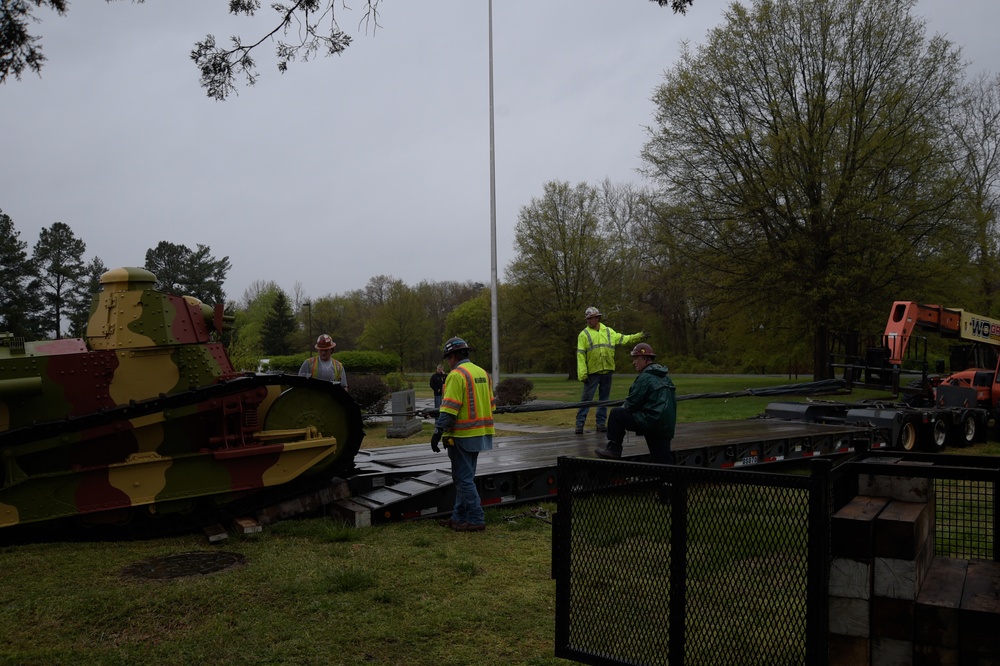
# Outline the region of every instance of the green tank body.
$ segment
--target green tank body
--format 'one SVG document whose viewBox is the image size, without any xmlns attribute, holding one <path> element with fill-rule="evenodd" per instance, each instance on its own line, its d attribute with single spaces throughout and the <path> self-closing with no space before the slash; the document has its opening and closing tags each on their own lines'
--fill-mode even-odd
<svg viewBox="0 0 1000 666">
<path fill-rule="evenodd" d="M 323 486 L 333 476 L 350 470 L 363 438 L 362 411 L 341 386 L 307 377 L 235 373 L 223 346 L 211 338 L 231 323 L 219 304 L 211 308 L 196 299 L 154 291 L 155 275 L 141 268 L 117 268 L 101 276 L 102 291 L 94 296 L 85 338 L 27 342 L 0 332 L 0 528 L 76 516 L 79 522 L 98 524 L 128 523 L 139 517 L 170 516 L 200 523 L 269 498 L 279 498 L 304 488 Z"/>
</svg>

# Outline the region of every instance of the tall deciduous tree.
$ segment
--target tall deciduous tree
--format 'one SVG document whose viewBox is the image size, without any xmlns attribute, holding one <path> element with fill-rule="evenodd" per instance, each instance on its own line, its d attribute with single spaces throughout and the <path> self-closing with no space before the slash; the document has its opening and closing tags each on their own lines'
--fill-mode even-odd
<svg viewBox="0 0 1000 666">
<path fill-rule="evenodd" d="M 459 305 L 481 293 L 486 285 L 469 281 L 461 283 L 451 281 L 437 282 L 421 281 L 414 289 L 430 324 L 426 346 L 426 351 L 419 364 L 420 367 L 432 369 L 440 362 L 442 345 L 450 336 L 446 334 L 446 318 Z"/>
<path fill-rule="evenodd" d="M 35 275 L 35 270 L 27 254 L 27 243 L 19 239 L 19 234 L 14 225 L 12 218 L 0 210 L 0 332 L 8 332 L 23 337 L 38 337 L 42 332 L 37 316 L 40 306 L 36 292 L 28 287 Z"/>
<path fill-rule="evenodd" d="M 42 303 L 42 314 L 48 329 L 52 331 L 57 339 L 62 337 L 62 328 L 63 318 L 69 316 L 77 304 L 77 297 L 81 283 L 85 278 L 85 265 L 82 257 L 86 248 L 84 241 L 76 238 L 71 228 L 63 222 L 55 222 L 51 227 L 41 229 L 38 240 L 33 249 L 32 261 L 37 271 L 37 276 L 33 286 L 40 291 Z"/>
<path fill-rule="evenodd" d="M 415 293 L 401 280 L 379 276 L 381 302 L 373 311 L 365 326 L 360 342 L 366 349 L 393 351 L 399 355 L 404 369 L 413 366 L 422 356 L 431 326 Z"/>
<path fill-rule="evenodd" d="M 710 298 L 746 313 L 765 312 L 782 323 L 790 337 L 808 336 L 812 341 L 815 376 L 825 377 L 830 332 L 837 326 L 855 327 L 886 316 L 891 301 L 947 272 L 949 262 L 966 250 L 955 245 L 967 236 L 954 230 L 957 191 L 955 156 L 947 134 L 947 111 L 961 76 L 960 53 L 941 37 L 926 39 L 925 23 L 911 14 L 915 0 L 756 0 L 751 8 L 732 4 L 723 23 L 695 53 L 686 49 L 655 94 L 657 126 L 643 153 L 651 175 L 659 179 L 672 212 L 663 219 L 697 269 L 697 277 Z"/>
<path fill-rule="evenodd" d="M 519 212 L 514 241 L 516 256 L 506 269 L 507 281 L 517 286 L 524 326 L 552 342 L 554 348 L 543 351 L 562 357 L 566 373 L 575 373 L 577 335 L 584 325 L 583 313 L 587 306 L 595 305 L 609 313 L 631 309 L 633 303 L 624 303 L 622 275 L 632 270 L 626 263 L 629 254 L 622 249 L 627 239 L 615 224 L 609 223 L 606 204 L 597 188 L 582 182 L 573 187 L 565 182 L 552 181 L 545 184 L 542 199 L 535 198 Z"/>
<path fill-rule="evenodd" d="M 216 260 L 209 247 L 199 243 L 194 251 L 184 245 L 160 241 L 155 248 L 147 250 L 145 258 L 145 268 L 157 276 L 157 289 L 170 294 L 194 296 L 207 304 L 225 303 L 225 294 L 223 287 L 228 271 L 231 267 L 228 257 Z"/>
<path fill-rule="evenodd" d="M 960 103 L 953 108 L 954 118 L 953 133 L 960 148 L 964 199 L 967 209 L 965 214 L 972 220 L 972 266 L 966 292 L 968 301 L 955 304 L 984 315 L 1000 316 L 1000 304 L 996 295 L 1000 289 L 1000 75 L 989 76 L 984 73 L 975 77 L 961 89 Z"/>
</svg>

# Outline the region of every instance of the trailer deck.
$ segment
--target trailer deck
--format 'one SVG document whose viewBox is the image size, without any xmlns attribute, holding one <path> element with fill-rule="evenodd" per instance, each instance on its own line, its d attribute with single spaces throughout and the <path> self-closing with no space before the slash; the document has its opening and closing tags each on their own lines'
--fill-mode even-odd
<svg viewBox="0 0 1000 666">
<path fill-rule="evenodd" d="M 672 445 L 677 465 L 716 468 L 735 468 L 802 458 L 843 454 L 864 451 L 872 446 L 872 430 L 867 428 L 765 419 L 741 420 L 678 424 Z M 355 459 L 356 473 L 346 480 L 352 496 L 336 504 L 336 511 L 357 526 L 448 514 L 454 501 L 449 461 L 445 452 L 434 453 L 427 443 L 361 450 Z M 589 432 L 581 436 L 567 430 L 496 436 L 493 450 L 480 455 L 477 471 L 477 484 L 484 507 L 550 499 L 556 495 L 557 462 L 560 457 L 594 457 L 594 449 L 606 442 L 604 433 Z M 623 459 L 640 459 L 648 453 L 642 436 L 631 435 L 625 442 Z"/>
</svg>

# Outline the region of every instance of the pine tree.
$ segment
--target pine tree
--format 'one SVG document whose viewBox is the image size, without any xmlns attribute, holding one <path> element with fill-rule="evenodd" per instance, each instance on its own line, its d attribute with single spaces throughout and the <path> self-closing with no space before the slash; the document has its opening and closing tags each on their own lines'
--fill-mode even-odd
<svg viewBox="0 0 1000 666">
<path fill-rule="evenodd" d="M 298 330 L 298 324 L 296 318 L 291 308 L 287 297 L 281 289 L 276 294 L 271 307 L 262 324 L 261 338 L 262 348 L 265 355 L 286 355 L 292 353 L 293 349 L 289 337 Z"/>
<path fill-rule="evenodd" d="M 82 257 L 86 247 L 85 243 L 76 237 L 69 226 L 61 222 L 55 222 L 52 226 L 41 230 L 38 241 L 34 246 L 32 259 L 37 271 L 37 276 L 30 286 L 40 292 L 42 307 L 41 313 L 47 329 L 53 331 L 57 339 L 62 337 L 62 319 L 71 313 L 74 305 L 74 297 L 85 274 L 85 267 Z"/>
<path fill-rule="evenodd" d="M 15 229 L 13 220 L 0 209 L 0 331 L 9 332 L 21 337 L 34 338 L 39 337 L 42 333 L 38 316 L 40 306 L 37 294 L 29 289 L 29 285 L 35 276 L 34 267 L 26 253 L 27 244 L 19 239 L 19 232 Z"/>
</svg>

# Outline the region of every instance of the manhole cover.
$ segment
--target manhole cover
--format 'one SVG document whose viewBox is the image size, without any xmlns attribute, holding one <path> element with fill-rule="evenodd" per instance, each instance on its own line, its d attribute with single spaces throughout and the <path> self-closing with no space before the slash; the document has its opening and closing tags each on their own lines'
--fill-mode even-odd
<svg viewBox="0 0 1000 666">
<path fill-rule="evenodd" d="M 243 565 L 246 559 L 242 554 L 222 551 L 197 551 L 170 555 L 153 558 L 129 565 L 122 570 L 122 574 L 126 576 L 151 579 L 167 579 L 195 575 L 204 575 L 220 571 L 235 566 Z"/>
</svg>

